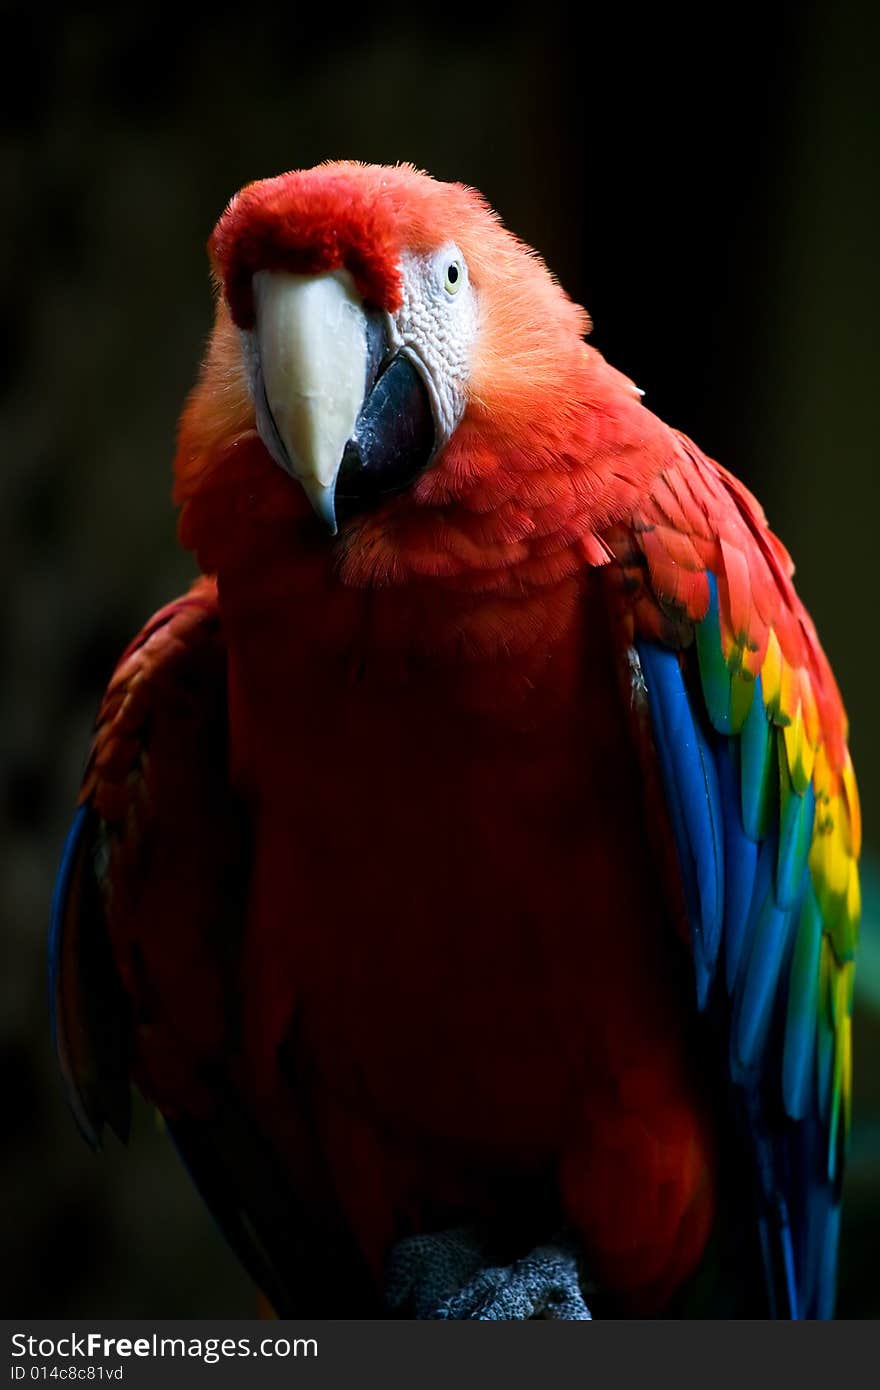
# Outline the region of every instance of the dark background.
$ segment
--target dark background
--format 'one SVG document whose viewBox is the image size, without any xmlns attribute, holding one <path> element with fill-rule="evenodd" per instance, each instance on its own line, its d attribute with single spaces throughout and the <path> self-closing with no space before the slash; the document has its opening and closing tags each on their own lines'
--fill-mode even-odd
<svg viewBox="0 0 880 1390">
<path fill-rule="evenodd" d="M 879 844 L 880 770 L 877 699 L 877 451 L 874 425 L 878 399 L 880 82 L 878 6 L 863 0 L 797 5 L 667 7 L 536 4 L 498 7 L 382 2 L 352 10 L 304 5 L 190 8 L 137 1 L 118 10 L 72 9 L 56 20 L 35 6 L 3 8 L 3 233 L 4 389 L 0 475 L 0 808 L 3 850 L 0 897 L 6 941 L 0 999 L 0 1092 L 8 1133 L 0 1158 L 5 1315 L 251 1315 L 254 1299 L 146 1109 L 139 1110 L 132 1147 L 94 1159 L 77 1138 L 55 1080 L 46 1020 L 44 939 L 54 868 L 77 787 L 95 706 L 116 656 L 149 613 L 187 583 L 191 561 L 177 549 L 168 494 L 176 414 L 193 378 L 212 315 L 203 245 L 227 198 L 245 181 L 335 157 L 412 161 L 438 176 L 474 183 L 593 314 L 595 344 L 646 391 L 646 403 L 748 481 L 798 562 L 799 587 L 817 622 L 848 702 L 870 846 Z M 841 1312 L 862 1317 L 880 1313 L 880 893 L 870 861 L 857 1022 L 856 1126 L 844 1237 Z"/>
</svg>

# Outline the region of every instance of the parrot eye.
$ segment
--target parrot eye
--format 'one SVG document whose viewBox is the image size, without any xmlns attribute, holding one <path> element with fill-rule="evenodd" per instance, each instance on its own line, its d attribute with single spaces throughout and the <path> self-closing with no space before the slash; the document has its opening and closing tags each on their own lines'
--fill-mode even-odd
<svg viewBox="0 0 880 1390">
<path fill-rule="evenodd" d="M 455 295 L 460 288 L 464 280 L 464 276 L 462 263 L 457 260 L 453 260 L 447 263 L 445 270 L 444 288 L 448 295 Z"/>
</svg>

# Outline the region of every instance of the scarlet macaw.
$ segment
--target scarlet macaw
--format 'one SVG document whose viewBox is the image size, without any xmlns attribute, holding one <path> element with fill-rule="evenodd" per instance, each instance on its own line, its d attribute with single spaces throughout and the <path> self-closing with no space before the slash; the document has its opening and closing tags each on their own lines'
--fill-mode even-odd
<svg viewBox="0 0 880 1390">
<path fill-rule="evenodd" d="M 281 1312 L 491 1318 L 590 1314 L 653 1313 L 691 1308 L 697 1271 L 720 1267 L 713 1309 L 830 1317 L 850 1094 L 852 985 L 859 904 L 859 812 L 841 697 L 793 583 L 791 562 L 746 488 L 643 406 L 639 391 L 584 341 L 589 319 L 474 191 L 401 167 L 336 163 L 251 184 L 230 202 L 208 244 L 217 287 L 216 324 L 201 375 L 182 416 L 175 468 L 181 537 L 206 576 L 151 620 L 122 658 L 106 694 L 56 893 L 51 952 L 57 1047 L 77 1121 L 96 1146 L 105 1124 L 126 1135 L 129 1076 L 165 1116 L 178 1148 L 232 1245 Z"/>
</svg>

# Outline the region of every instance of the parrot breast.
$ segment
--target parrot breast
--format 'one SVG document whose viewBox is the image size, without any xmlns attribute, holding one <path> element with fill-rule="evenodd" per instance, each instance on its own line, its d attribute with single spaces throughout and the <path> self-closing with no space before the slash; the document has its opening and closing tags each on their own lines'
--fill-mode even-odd
<svg viewBox="0 0 880 1390">
<path fill-rule="evenodd" d="M 325 561 L 317 550 L 310 565 L 291 565 L 282 554 L 261 598 L 249 576 L 220 583 L 230 653 L 232 736 L 238 781 L 251 803 L 257 852 L 243 964 L 245 1036 L 253 1090 L 269 1127 L 298 1103 L 326 1176 L 378 1278 L 392 1241 L 441 1219 L 488 1219 L 512 1184 L 523 1212 L 548 1201 L 582 1233 L 591 1265 L 605 1286 L 651 1306 L 696 1265 L 712 1217 L 711 1151 L 698 1079 L 689 1060 L 689 979 L 683 950 L 657 923 L 665 914 L 642 819 L 633 755 L 621 707 L 596 574 L 566 580 L 502 612 L 498 597 L 460 600 L 493 655 L 446 657 L 451 600 L 401 591 L 349 591 L 329 585 Z M 554 639 L 535 644 L 533 624 Z M 297 613 L 283 625 L 268 614 Z"/>
</svg>

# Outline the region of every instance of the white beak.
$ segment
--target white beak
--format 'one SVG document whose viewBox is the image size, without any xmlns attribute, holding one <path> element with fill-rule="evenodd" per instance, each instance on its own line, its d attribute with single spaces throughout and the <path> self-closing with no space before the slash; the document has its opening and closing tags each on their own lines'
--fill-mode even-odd
<svg viewBox="0 0 880 1390">
<path fill-rule="evenodd" d="M 365 313 L 350 273 L 343 270 L 302 276 L 281 271 L 259 271 L 253 282 L 260 364 L 269 419 L 257 399 L 257 423 L 262 439 L 278 463 L 299 479 L 316 513 L 336 532 L 334 497 L 336 480 L 347 442 L 352 436 L 365 395 L 368 357 Z"/>
</svg>

